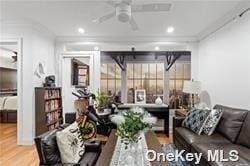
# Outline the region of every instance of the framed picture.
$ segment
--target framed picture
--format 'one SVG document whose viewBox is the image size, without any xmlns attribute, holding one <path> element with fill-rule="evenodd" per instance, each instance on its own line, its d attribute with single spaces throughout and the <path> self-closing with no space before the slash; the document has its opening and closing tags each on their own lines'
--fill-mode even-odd
<svg viewBox="0 0 250 166">
<path fill-rule="evenodd" d="M 135 90 L 135 103 L 139 104 L 140 103 L 145 104 L 146 102 L 146 93 L 145 89 L 141 89 L 139 90 Z"/>
</svg>

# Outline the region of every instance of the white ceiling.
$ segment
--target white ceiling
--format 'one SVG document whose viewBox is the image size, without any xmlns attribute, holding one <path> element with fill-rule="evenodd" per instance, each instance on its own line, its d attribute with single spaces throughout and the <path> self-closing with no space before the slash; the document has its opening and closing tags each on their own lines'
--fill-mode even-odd
<svg viewBox="0 0 250 166">
<path fill-rule="evenodd" d="M 192 1 L 188 0 L 184 1 L 173 1 L 171 10 L 169 12 L 147 13 L 138 13 L 132 14 L 137 22 L 140 29 L 137 31 L 131 31 L 129 24 L 120 23 L 116 19 L 112 19 L 100 24 L 93 23 L 92 19 L 96 18 L 110 12 L 113 8 L 102 1 L 91 0 L 87 1 L 60 1 L 56 0 L 50 1 L 35 1 L 37 0 L 29 1 L 21 1 L 23 0 L 15 1 L 10 0 L 8 1 L 0 1 L 1 10 L 0 15 L 1 20 L 31 20 L 45 26 L 46 28 L 57 36 L 78 36 L 101 37 L 138 36 L 149 36 L 156 36 L 187 37 L 196 36 L 222 17 L 238 5 L 239 1 L 207 1 L 203 0 L 197 1 Z M 170 25 L 175 27 L 175 31 L 172 35 L 166 34 L 166 27 L 170 26 Z M 152 1 L 140 0 L 135 0 L 132 2 L 138 4 L 145 3 L 152 3 Z M 84 35 L 79 34 L 77 30 L 79 27 L 83 27 L 86 32 Z M 156 0 L 153 2 L 170 2 L 165 0 Z"/>
</svg>

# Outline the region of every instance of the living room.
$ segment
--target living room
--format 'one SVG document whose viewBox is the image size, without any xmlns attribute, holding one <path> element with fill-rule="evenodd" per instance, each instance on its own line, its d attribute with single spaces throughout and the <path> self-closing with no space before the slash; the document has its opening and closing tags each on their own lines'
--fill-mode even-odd
<svg viewBox="0 0 250 166">
<path fill-rule="evenodd" d="M 250 93 L 250 49 L 248 45 L 250 41 L 250 0 L 214 1 L 206 0 L 202 1 L 134 0 L 111 0 L 91 1 L 87 0 L 73 1 L 7 1 L 0 1 L 0 61 L 0 159 L 0 165 L 49 165 L 45 158 L 41 145 L 43 139 L 42 135 L 51 132 L 60 133 L 62 129 L 69 130 L 68 124 L 75 125 L 81 134 L 80 124 L 85 122 L 83 117 L 87 117 L 93 135 L 89 134 L 89 138 L 81 137 L 80 141 L 85 149 L 85 153 L 81 155 L 81 163 L 78 155 L 72 155 L 79 160 L 80 165 L 182 165 L 194 164 L 186 161 L 150 161 L 144 157 L 142 162 L 125 163 L 121 161 L 133 161 L 138 159 L 139 155 L 132 155 L 133 149 L 131 141 L 144 147 L 137 148 L 138 154 L 147 149 L 168 154 L 176 150 L 185 150 L 185 155 L 189 153 L 195 154 L 202 153 L 202 159 L 195 165 L 250 165 L 250 123 L 249 103 Z M 226 161 L 222 160 L 210 161 L 206 157 L 209 150 L 223 150 L 225 159 L 229 159 L 231 150 L 237 150 L 238 161 Z M 128 137 L 124 134 L 130 125 L 139 125 L 143 136 L 131 138 L 128 144 L 128 155 L 126 150 L 119 152 L 118 148 L 127 147 L 121 140 Z M 65 164 L 60 146 L 56 155 L 58 164 Z M 133 123 L 128 119 L 134 119 L 137 114 L 146 116 L 147 124 L 140 119 Z M 215 121 L 212 127 L 205 130 L 206 124 L 212 115 Z M 201 116 L 202 121 L 194 122 L 194 116 Z M 87 152 L 92 149 L 96 152 Z M 14 98 L 14 102 L 8 102 Z M 127 156 L 123 159 L 118 157 Z"/>
</svg>

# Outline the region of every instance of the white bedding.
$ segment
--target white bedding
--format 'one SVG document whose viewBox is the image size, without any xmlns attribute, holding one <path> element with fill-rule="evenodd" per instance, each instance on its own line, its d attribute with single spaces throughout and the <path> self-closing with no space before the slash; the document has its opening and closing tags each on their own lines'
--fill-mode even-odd
<svg viewBox="0 0 250 166">
<path fill-rule="evenodd" d="M 4 105 L 6 98 L 7 97 L 0 97 L 0 110 L 3 110 L 4 109 Z"/>
<path fill-rule="evenodd" d="M 17 96 L 9 96 L 7 98 L 6 96 L 5 104 L 4 102 L 3 110 L 17 110 Z"/>
</svg>

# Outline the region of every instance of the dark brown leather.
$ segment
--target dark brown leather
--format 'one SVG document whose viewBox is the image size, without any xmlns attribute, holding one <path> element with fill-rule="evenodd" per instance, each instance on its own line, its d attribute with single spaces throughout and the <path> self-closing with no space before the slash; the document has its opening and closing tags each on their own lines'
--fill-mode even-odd
<svg viewBox="0 0 250 166">
<path fill-rule="evenodd" d="M 54 166 L 65 165 L 61 163 L 60 153 L 57 145 L 56 138 L 56 132 L 62 130 L 64 130 L 62 129 L 68 125 L 64 125 L 56 129 L 52 130 L 45 133 L 35 138 L 35 141 L 40 161 L 40 165 L 52 165 Z M 92 146 L 90 141 L 86 143 L 86 147 L 85 152 L 80 161 L 78 165 L 85 166 L 83 165 L 90 166 L 94 166 L 96 162 L 101 151 L 101 146 L 100 142 L 94 142 Z M 73 165 L 77 165 L 78 164 L 73 164 Z"/>
<path fill-rule="evenodd" d="M 174 118 L 173 126 L 176 127 L 173 131 L 174 143 L 177 148 L 181 150 L 183 149 L 187 152 L 198 153 L 203 153 L 203 156 L 199 164 L 203 166 L 216 165 L 224 166 L 224 165 L 228 166 L 243 165 L 250 165 L 250 151 L 249 147 L 250 135 L 250 112 L 246 110 L 240 109 L 236 109 L 219 105 L 217 105 L 213 108 L 224 110 L 223 117 L 220 123 L 218 128 L 213 135 L 209 136 L 205 135 L 200 135 L 200 136 L 185 128 L 175 126 L 180 126 L 181 122 Z M 209 149 L 214 150 L 223 150 L 227 155 L 230 150 L 237 150 L 239 153 L 239 162 L 208 162 L 206 157 Z M 232 141 L 236 141 L 237 144 L 233 144 Z M 192 162 L 191 165 L 195 165 Z"/>
<path fill-rule="evenodd" d="M 203 143 L 230 143 L 230 141 L 228 140 L 219 133 L 214 133 L 214 134 L 210 136 L 204 135 L 197 135 L 197 134 L 193 132 L 188 129 L 181 127 L 177 127 L 179 128 L 175 128 L 175 132 L 174 139 L 175 139 L 179 142 L 178 143 L 182 145 L 185 150 L 189 151 L 191 150 L 191 146 L 192 144 Z"/>
<path fill-rule="evenodd" d="M 85 153 L 79 163 L 81 166 L 83 165 L 90 166 L 94 166 L 97 160 L 98 160 L 99 154 L 94 152 L 87 152 L 89 153 Z"/>
<path fill-rule="evenodd" d="M 243 123 L 247 114 L 248 110 L 233 108 L 220 105 L 217 105 L 213 108 L 215 109 L 219 109 L 223 110 L 223 113 L 219 123 L 217 127 L 216 128 L 217 131 L 227 138 L 232 142 L 235 143 L 241 129 Z"/>
<path fill-rule="evenodd" d="M 174 115 L 173 120 L 173 128 L 180 127 L 182 126 L 182 123 L 185 118 L 186 117 L 175 117 Z"/>
<path fill-rule="evenodd" d="M 250 165 L 250 149 L 247 148 L 243 146 L 232 144 L 227 144 L 219 143 L 221 144 L 215 143 L 212 143 L 208 144 L 193 144 L 192 147 L 191 152 L 196 153 L 202 153 L 203 162 L 199 164 L 206 165 L 217 165 L 222 166 L 220 165 L 226 166 L 245 165 Z M 220 161 L 215 162 L 207 161 L 208 159 L 208 150 L 213 150 L 211 151 L 218 150 L 223 150 L 224 152 L 224 158 L 229 158 L 229 152 L 232 150 L 237 150 L 239 154 L 239 160 L 236 162 L 218 162 Z M 204 163 L 208 162 L 207 163 L 207 164 Z"/>
<path fill-rule="evenodd" d="M 84 141 L 85 150 L 89 152 L 99 152 L 100 154 L 101 150 L 101 143 L 98 141 L 93 141 L 95 142 L 89 141 L 91 142 L 86 141 L 85 143 Z"/>
<path fill-rule="evenodd" d="M 56 128 L 55 130 L 49 131 L 35 138 L 36 148 L 37 146 L 37 150 L 39 157 L 41 166 L 42 165 L 51 165 L 55 164 L 60 163 L 60 153 L 57 145 L 56 138 L 56 132 L 58 131 Z"/>
<path fill-rule="evenodd" d="M 67 112 L 69 113 L 65 113 L 65 123 L 67 123 L 71 124 L 75 122 L 76 120 L 76 112 Z"/>
<path fill-rule="evenodd" d="M 241 130 L 238 138 L 236 143 L 247 147 L 250 148 L 250 113 L 249 111 L 246 117 Z M 249 157 L 250 159 L 250 156 Z"/>
<path fill-rule="evenodd" d="M 174 115 L 173 120 L 173 137 L 174 135 L 173 139 L 174 143 L 179 145 L 181 143 L 177 142 L 175 135 L 175 130 L 174 129 L 178 127 L 181 127 L 182 125 L 182 123 L 185 118 L 186 117 L 175 117 Z"/>
</svg>

